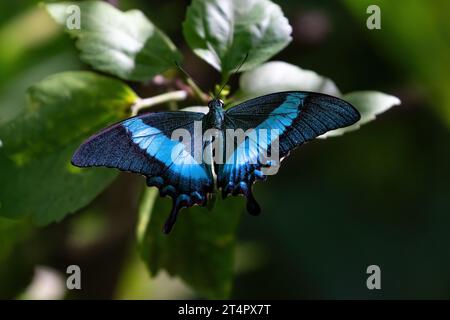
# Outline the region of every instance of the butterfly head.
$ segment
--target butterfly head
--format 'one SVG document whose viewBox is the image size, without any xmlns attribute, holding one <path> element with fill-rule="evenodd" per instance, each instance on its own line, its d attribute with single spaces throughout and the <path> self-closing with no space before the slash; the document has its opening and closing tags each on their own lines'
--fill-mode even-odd
<svg viewBox="0 0 450 320">
<path fill-rule="evenodd" d="M 218 99 L 212 99 L 208 104 L 209 109 L 212 110 L 223 110 L 224 104 L 224 102 L 222 100 Z"/>
</svg>

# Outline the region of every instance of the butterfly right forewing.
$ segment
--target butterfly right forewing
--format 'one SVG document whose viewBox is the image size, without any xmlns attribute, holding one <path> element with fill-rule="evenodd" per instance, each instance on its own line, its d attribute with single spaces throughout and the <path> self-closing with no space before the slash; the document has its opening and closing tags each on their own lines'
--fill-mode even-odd
<svg viewBox="0 0 450 320">
<path fill-rule="evenodd" d="M 217 164 L 217 186 L 222 189 L 223 196 L 241 194 L 245 195 L 248 200 L 247 208 L 250 213 L 255 214 L 259 213 L 259 208 L 251 192 L 251 186 L 256 180 L 266 178 L 268 166 L 279 166 L 281 159 L 288 155 L 290 151 L 301 145 L 330 130 L 348 126 L 358 121 L 360 117 L 359 113 L 353 106 L 341 99 L 318 93 L 294 91 L 276 93 L 263 96 L 244 102 L 226 111 L 225 116 L 225 127 L 233 129 L 252 130 L 256 132 L 256 142 L 237 145 L 234 153 L 221 164 Z M 268 153 L 269 148 L 279 156 L 274 162 L 263 162 L 260 156 Z M 274 151 L 275 143 L 277 150 Z"/>
</svg>

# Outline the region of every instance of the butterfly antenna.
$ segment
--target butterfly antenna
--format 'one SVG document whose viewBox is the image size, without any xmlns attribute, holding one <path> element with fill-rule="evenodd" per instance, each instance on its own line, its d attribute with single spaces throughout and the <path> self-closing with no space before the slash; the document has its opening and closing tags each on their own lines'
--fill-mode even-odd
<svg viewBox="0 0 450 320">
<path fill-rule="evenodd" d="M 187 78 L 191 79 L 193 82 L 193 79 L 191 75 L 177 62 L 179 61 L 174 61 L 174 62 L 177 67 L 186 77 Z"/>
<path fill-rule="evenodd" d="M 182 67 L 181 67 L 179 63 L 175 60 L 174 62 L 178 69 L 185 75 L 188 85 L 190 85 L 193 90 L 195 95 L 202 101 L 206 100 L 205 99 L 205 95 L 207 94 L 203 93 L 203 92 L 194 80 L 192 76 Z"/>
<path fill-rule="evenodd" d="M 249 53 L 247 53 L 242 61 L 236 69 L 230 76 L 227 80 L 223 85 L 217 94 L 215 98 L 219 97 L 222 91 L 228 83 L 228 81 L 231 77 L 232 76 L 238 73 L 240 69 L 243 65 L 247 59 L 249 55 Z"/>
</svg>

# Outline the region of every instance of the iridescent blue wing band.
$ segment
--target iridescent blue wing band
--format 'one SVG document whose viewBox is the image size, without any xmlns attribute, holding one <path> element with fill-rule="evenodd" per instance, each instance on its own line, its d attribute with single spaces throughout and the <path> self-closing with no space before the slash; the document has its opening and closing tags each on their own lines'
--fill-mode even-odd
<svg viewBox="0 0 450 320">
<path fill-rule="evenodd" d="M 267 95 L 250 100 L 236 106 L 226 111 L 225 118 L 225 128 L 248 130 L 252 129 L 256 130 L 256 139 L 251 137 L 252 143 L 239 144 L 230 158 L 224 160 L 224 164 L 216 164 L 217 180 L 217 186 L 222 189 L 222 194 L 225 198 L 229 194 L 243 194 L 248 198 L 247 208 L 250 213 L 258 214 L 260 209 L 251 192 L 251 186 L 255 181 L 266 177 L 262 169 L 275 163 L 264 163 L 259 156 L 266 153 L 276 138 L 277 139 L 280 159 L 286 157 L 290 151 L 301 145 L 330 130 L 348 126 L 360 120 L 359 112 L 350 104 L 338 98 L 318 93 L 304 92 L 282 92 Z M 261 136 L 271 130 L 275 130 L 266 138 L 261 140 Z"/>
<path fill-rule="evenodd" d="M 213 180 L 210 168 L 200 161 L 195 161 L 193 146 L 188 147 L 180 141 L 170 139 L 175 129 L 185 129 L 190 135 L 194 136 L 194 121 L 202 121 L 204 114 L 192 112 L 159 112 L 157 113 L 149 113 L 128 119 L 112 126 L 91 137 L 81 145 L 72 158 L 72 164 L 80 167 L 99 166 L 111 167 L 144 175 L 147 179 L 147 185 L 159 187 L 161 196 L 169 195 L 174 200 L 173 208 L 170 216 L 166 223 L 164 231 L 169 232 L 175 222 L 179 210 L 184 207 L 189 207 L 196 204 L 206 205 L 207 193 L 213 191 Z"/>
</svg>

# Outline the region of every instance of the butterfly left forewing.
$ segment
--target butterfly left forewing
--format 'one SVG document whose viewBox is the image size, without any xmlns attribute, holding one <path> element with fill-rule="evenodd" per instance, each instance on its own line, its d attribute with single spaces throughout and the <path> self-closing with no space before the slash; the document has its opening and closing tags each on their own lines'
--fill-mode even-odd
<svg viewBox="0 0 450 320">
<path fill-rule="evenodd" d="M 146 176 L 148 186 L 156 186 L 160 191 L 161 196 L 169 195 L 173 200 L 173 208 L 164 228 L 164 232 L 169 232 L 175 222 L 179 210 L 184 207 L 189 207 L 196 204 L 206 205 L 207 194 L 213 191 L 213 178 L 209 167 L 201 161 L 196 160 L 192 144 L 186 145 L 179 141 L 172 139 L 172 134 L 178 129 L 184 130 L 195 139 L 195 132 L 194 128 L 196 121 L 202 122 L 204 114 L 192 112 L 160 112 L 158 113 L 149 113 L 122 121 L 104 130 L 90 138 L 81 145 L 72 158 L 72 163 L 78 167 L 101 166 L 110 167 L 141 174 Z"/>
</svg>

